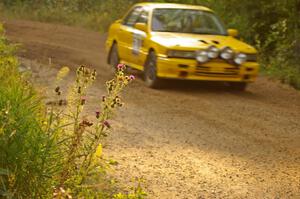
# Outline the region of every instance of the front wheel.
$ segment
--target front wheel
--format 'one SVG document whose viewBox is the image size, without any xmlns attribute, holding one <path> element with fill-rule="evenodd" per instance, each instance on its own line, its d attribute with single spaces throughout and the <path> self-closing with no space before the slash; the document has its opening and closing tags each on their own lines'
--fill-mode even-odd
<svg viewBox="0 0 300 199">
<path fill-rule="evenodd" d="M 146 63 L 144 67 L 144 79 L 147 86 L 151 88 L 159 88 L 161 83 L 161 81 L 157 76 L 157 58 L 155 52 L 151 51 L 148 56 L 147 59 Z"/>
<path fill-rule="evenodd" d="M 120 61 L 117 47 L 117 46 L 116 42 L 115 45 L 114 43 L 111 49 L 109 60 L 110 66 L 111 64 L 112 72 L 116 72 L 117 66 L 118 65 Z"/>
<path fill-rule="evenodd" d="M 230 82 L 229 85 L 234 91 L 245 91 L 247 87 L 247 83 L 245 82 Z"/>
</svg>

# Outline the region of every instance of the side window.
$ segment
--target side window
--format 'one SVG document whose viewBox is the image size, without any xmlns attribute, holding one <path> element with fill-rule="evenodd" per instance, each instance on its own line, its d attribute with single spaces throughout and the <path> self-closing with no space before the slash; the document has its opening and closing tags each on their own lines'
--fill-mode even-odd
<svg viewBox="0 0 300 199">
<path fill-rule="evenodd" d="M 135 8 L 128 14 L 123 23 L 123 25 L 131 26 L 135 26 L 134 25 L 137 21 L 142 11 L 142 7 L 137 7 Z"/>
<path fill-rule="evenodd" d="M 147 24 L 148 23 L 148 19 L 149 13 L 148 11 L 143 11 L 137 20 L 136 23 L 146 23 Z"/>
</svg>

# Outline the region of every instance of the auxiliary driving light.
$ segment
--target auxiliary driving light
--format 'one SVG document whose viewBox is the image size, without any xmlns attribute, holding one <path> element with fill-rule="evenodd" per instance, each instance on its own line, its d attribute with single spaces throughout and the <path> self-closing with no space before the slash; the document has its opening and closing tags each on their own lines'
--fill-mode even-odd
<svg viewBox="0 0 300 199">
<path fill-rule="evenodd" d="M 208 61 L 209 60 L 208 53 L 209 52 L 205 51 L 201 50 L 202 51 L 197 51 L 196 54 L 196 60 L 201 63 L 204 63 Z"/>
<path fill-rule="evenodd" d="M 220 55 L 221 57 L 222 58 L 226 60 L 232 59 L 234 54 L 233 50 L 229 47 L 225 47 L 222 51 Z"/>
<path fill-rule="evenodd" d="M 240 53 L 236 54 L 236 55 L 234 59 L 234 62 L 239 65 L 240 65 L 246 62 L 247 60 L 247 55 L 243 53 Z"/>
<path fill-rule="evenodd" d="M 207 49 L 208 55 L 208 57 L 212 59 L 214 59 L 218 57 L 220 52 L 220 51 L 217 47 L 213 46 L 211 46 Z"/>
</svg>

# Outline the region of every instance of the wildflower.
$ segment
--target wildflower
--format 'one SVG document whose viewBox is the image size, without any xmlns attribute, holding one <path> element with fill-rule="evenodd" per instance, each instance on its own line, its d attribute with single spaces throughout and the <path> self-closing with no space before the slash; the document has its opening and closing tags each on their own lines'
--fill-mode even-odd
<svg viewBox="0 0 300 199">
<path fill-rule="evenodd" d="M 90 71 L 87 67 L 84 71 L 85 76 L 86 75 L 89 75 L 90 73 Z"/>
<path fill-rule="evenodd" d="M 77 72 L 76 70 L 77 75 L 79 75 L 84 72 L 85 67 L 82 65 L 77 69 Z"/>
<path fill-rule="evenodd" d="M 113 89 L 112 85 L 108 86 L 108 91 L 112 91 Z"/>
<path fill-rule="evenodd" d="M 69 67 L 65 66 L 61 68 L 57 74 L 57 75 L 56 79 L 59 80 L 61 80 L 68 75 L 70 71 Z"/>
<path fill-rule="evenodd" d="M 79 85 L 77 93 L 80 94 L 81 94 L 81 87 Z"/>
<path fill-rule="evenodd" d="M 62 99 L 60 100 L 59 101 L 58 105 L 61 106 L 63 105 L 63 100 Z"/>
<path fill-rule="evenodd" d="M 100 111 L 96 111 L 96 118 L 99 119 L 100 117 Z"/>
<path fill-rule="evenodd" d="M 116 95 L 115 102 L 119 104 L 121 101 L 120 97 L 118 96 L 117 97 Z"/>
<path fill-rule="evenodd" d="M 80 124 L 81 127 L 89 127 L 93 125 L 93 123 L 88 121 L 89 120 L 83 120 Z"/>
<path fill-rule="evenodd" d="M 111 128 L 111 125 L 110 124 L 106 119 L 103 123 L 104 126 L 108 128 Z"/>
<path fill-rule="evenodd" d="M 114 100 L 111 105 L 111 108 L 114 108 L 116 104 L 116 102 Z"/>
<path fill-rule="evenodd" d="M 86 103 L 86 99 L 87 98 L 83 97 L 81 99 L 81 103 L 80 101 L 81 105 L 84 105 Z"/>
<path fill-rule="evenodd" d="M 85 70 L 85 66 L 82 65 L 79 67 L 79 71 L 82 72 Z"/>
<path fill-rule="evenodd" d="M 60 90 L 60 87 L 58 85 L 55 89 L 55 91 L 57 94 Z"/>
<path fill-rule="evenodd" d="M 98 158 L 100 158 L 102 155 L 102 146 L 100 143 L 96 149 L 96 152 L 93 154 Z"/>
<path fill-rule="evenodd" d="M 134 80 L 135 78 L 135 76 L 134 75 L 130 75 L 129 78 L 130 80 Z"/>
<path fill-rule="evenodd" d="M 123 81 L 125 79 L 121 76 L 119 77 L 118 78 L 119 81 Z"/>
<path fill-rule="evenodd" d="M 92 75 L 94 77 L 96 77 L 97 73 L 96 70 L 93 70 Z"/>
<path fill-rule="evenodd" d="M 117 67 L 118 70 L 121 70 L 125 69 L 126 66 L 123 64 L 118 64 Z"/>
</svg>

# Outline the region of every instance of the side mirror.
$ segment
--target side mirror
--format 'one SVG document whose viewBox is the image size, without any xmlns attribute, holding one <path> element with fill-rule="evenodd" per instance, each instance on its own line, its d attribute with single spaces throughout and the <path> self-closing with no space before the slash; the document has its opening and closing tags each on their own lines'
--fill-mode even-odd
<svg viewBox="0 0 300 199">
<path fill-rule="evenodd" d="M 134 29 L 135 28 L 144 32 L 147 32 L 147 27 L 146 23 L 137 23 L 134 25 Z"/>
<path fill-rule="evenodd" d="M 238 36 L 238 30 L 234 29 L 228 29 L 227 31 L 229 36 L 236 37 Z"/>
</svg>

